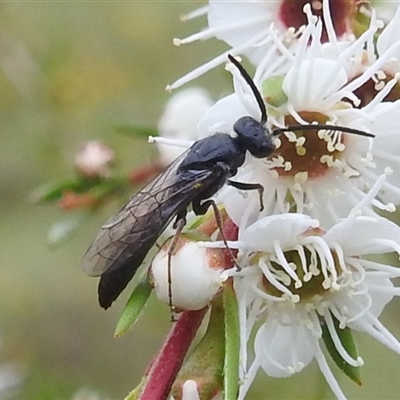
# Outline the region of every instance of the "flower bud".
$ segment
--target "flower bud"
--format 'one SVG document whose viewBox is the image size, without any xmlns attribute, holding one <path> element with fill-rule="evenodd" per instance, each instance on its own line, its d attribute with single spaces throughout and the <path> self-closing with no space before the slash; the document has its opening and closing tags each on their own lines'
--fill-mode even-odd
<svg viewBox="0 0 400 400">
<path fill-rule="evenodd" d="M 114 152 L 109 147 L 98 141 L 89 141 L 79 153 L 75 157 L 74 164 L 79 174 L 86 178 L 105 178 L 109 176 L 109 166 L 114 160 Z"/>
<path fill-rule="evenodd" d="M 158 128 L 160 136 L 167 138 L 190 140 L 197 140 L 201 138 L 197 129 L 197 125 L 200 120 L 213 103 L 207 92 L 199 88 L 190 88 L 181 91 L 171 97 L 166 106 L 163 114 L 160 119 Z M 171 146 L 166 146 L 162 144 L 158 144 L 162 163 L 168 165 L 183 152 L 182 148 Z"/>
<path fill-rule="evenodd" d="M 167 241 L 153 260 L 150 272 L 156 294 L 159 300 L 168 304 L 171 293 L 173 306 L 178 309 L 187 310 L 198 310 L 208 305 L 219 290 L 222 284 L 221 273 L 224 269 L 224 252 L 220 249 L 209 249 L 199 246 L 198 242 L 191 241 L 181 236 L 171 257 L 171 285 L 168 281 L 168 250 L 171 240 Z"/>
</svg>

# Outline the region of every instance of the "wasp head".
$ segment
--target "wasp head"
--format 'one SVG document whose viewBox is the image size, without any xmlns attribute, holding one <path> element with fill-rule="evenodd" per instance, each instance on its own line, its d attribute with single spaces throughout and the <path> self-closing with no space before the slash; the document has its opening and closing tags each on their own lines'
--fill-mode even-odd
<svg viewBox="0 0 400 400">
<path fill-rule="evenodd" d="M 262 123 L 249 116 L 245 116 L 236 121 L 233 128 L 238 136 L 237 139 L 240 145 L 251 153 L 255 158 L 264 158 L 270 156 L 274 151 L 276 147 L 274 143 L 273 137 L 267 129 L 266 129 Z"/>
</svg>

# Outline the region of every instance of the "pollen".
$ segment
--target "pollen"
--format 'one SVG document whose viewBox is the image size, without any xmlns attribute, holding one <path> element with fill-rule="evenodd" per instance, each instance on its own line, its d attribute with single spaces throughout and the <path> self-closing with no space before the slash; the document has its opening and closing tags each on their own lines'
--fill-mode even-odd
<svg viewBox="0 0 400 400">
<path fill-rule="evenodd" d="M 346 165 L 341 159 L 346 148 L 346 135 L 334 130 L 318 130 L 289 132 L 281 135 L 280 140 L 280 146 L 276 150 L 272 158 L 270 166 L 277 172 L 279 176 L 286 177 L 306 176 L 311 179 L 323 176 L 332 168 L 342 168 Z M 320 124 L 325 124 L 327 121 L 327 117 L 319 113 L 303 112 L 299 114 L 305 121 L 315 121 Z M 297 124 L 292 117 L 287 117 L 284 123 L 288 126 Z M 283 167 L 290 163 L 291 169 Z"/>
</svg>

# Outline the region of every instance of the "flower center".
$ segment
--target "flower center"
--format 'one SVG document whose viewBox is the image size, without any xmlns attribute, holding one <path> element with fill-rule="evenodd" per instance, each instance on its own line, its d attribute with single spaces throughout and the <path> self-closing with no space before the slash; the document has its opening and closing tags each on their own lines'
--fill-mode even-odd
<svg viewBox="0 0 400 400">
<path fill-rule="evenodd" d="M 271 295 L 276 297 L 280 297 L 284 294 L 290 294 L 292 300 L 296 298 L 295 302 L 310 302 L 317 296 L 323 297 L 331 289 L 336 289 L 340 286 L 337 283 L 340 268 L 336 253 L 332 251 L 327 259 L 325 254 L 320 254 L 314 246 L 303 246 L 301 253 L 297 250 L 291 250 L 283 253 L 285 261 L 279 258 L 271 255 L 266 263 L 269 268 L 269 277 L 264 273 L 263 280 L 263 285 L 266 292 Z M 287 270 L 291 267 L 291 271 Z"/>
<path fill-rule="evenodd" d="M 280 145 L 271 157 L 272 167 L 279 175 L 285 177 L 289 176 L 294 177 L 298 174 L 306 174 L 308 178 L 317 178 L 325 175 L 332 166 L 336 166 L 341 163 L 340 158 L 345 147 L 345 137 L 335 131 L 314 130 L 300 131 L 284 133 L 280 137 Z M 316 121 L 321 124 L 326 123 L 327 117 L 319 113 L 305 112 L 301 112 L 300 115 L 305 121 Z M 289 116 L 285 120 L 285 125 L 290 126 L 297 125 L 293 117 Z"/>
<path fill-rule="evenodd" d="M 288 28 L 293 27 L 297 30 L 302 26 L 307 24 L 307 18 L 303 10 L 304 6 L 308 3 L 311 7 L 313 14 L 322 18 L 322 0 L 315 0 L 311 1 L 303 0 L 283 0 L 278 13 L 281 22 Z M 343 35 L 349 30 L 357 10 L 355 0 L 330 0 L 329 5 L 329 9 L 336 35 L 339 37 Z M 322 35 L 322 41 L 324 42 L 328 41 L 328 39 L 325 27 L 324 27 Z"/>
<path fill-rule="evenodd" d="M 381 70 L 380 69 L 373 77 L 367 81 L 362 85 L 355 90 L 354 89 L 354 94 L 360 99 L 360 103 L 356 108 L 361 108 L 365 106 L 371 102 L 374 98 L 385 86 L 388 82 L 395 77 L 389 74 L 388 74 Z M 387 95 L 383 98 L 382 102 L 394 102 L 400 98 L 400 84 L 397 82 Z"/>
</svg>

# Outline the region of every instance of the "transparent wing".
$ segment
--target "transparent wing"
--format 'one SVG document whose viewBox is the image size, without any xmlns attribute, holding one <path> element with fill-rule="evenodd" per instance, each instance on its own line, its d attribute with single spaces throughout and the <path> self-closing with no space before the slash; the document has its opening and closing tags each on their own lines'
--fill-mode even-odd
<svg viewBox="0 0 400 400">
<path fill-rule="evenodd" d="M 182 174 L 177 171 L 179 166 L 186 154 L 185 152 L 163 172 L 134 196 L 130 200 L 118 213 L 104 224 L 97 236 L 89 247 L 83 259 L 83 269 L 89 276 L 97 276 L 114 271 L 130 263 L 134 271 L 139 267 L 147 253 L 154 244 L 159 236 L 178 211 L 188 206 L 202 185 L 200 184 L 212 175 L 212 171 L 192 171 Z"/>
</svg>

